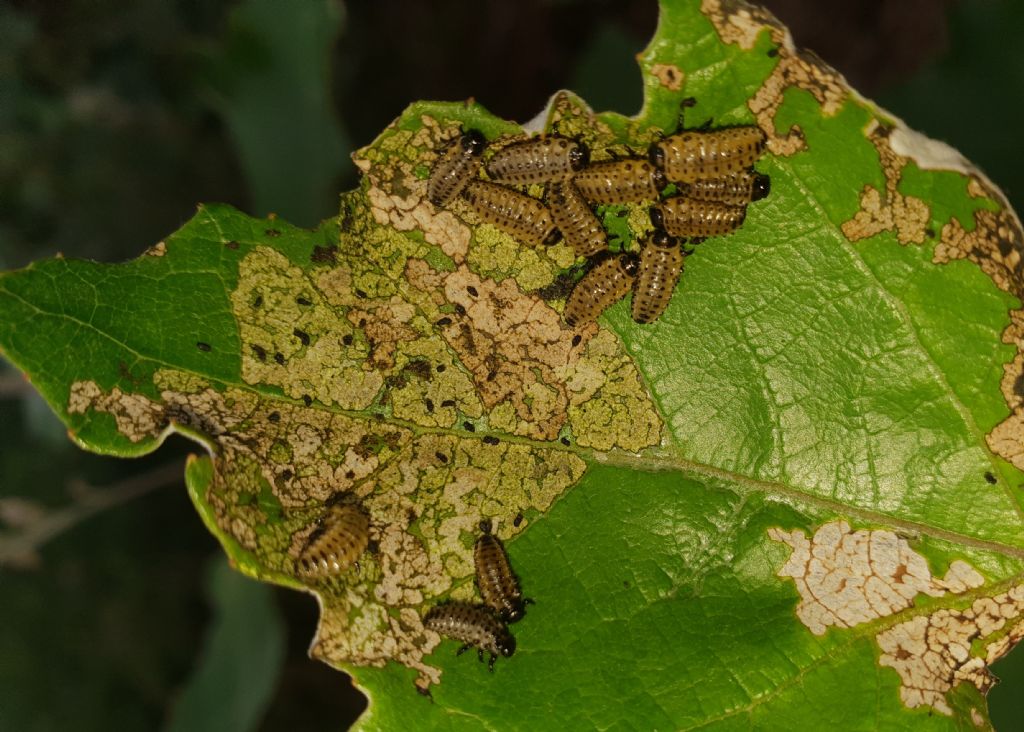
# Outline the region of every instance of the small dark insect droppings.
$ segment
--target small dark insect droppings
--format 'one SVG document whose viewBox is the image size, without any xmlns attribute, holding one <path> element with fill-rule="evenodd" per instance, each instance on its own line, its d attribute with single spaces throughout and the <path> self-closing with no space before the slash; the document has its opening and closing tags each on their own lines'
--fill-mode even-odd
<svg viewBox="0 0 1024 732">
<path fill-rule="evenodd" d="M 268 414 L 268 420 L 272 423 L 279 423 L 281 417 L 279 412 L 275 411 Z"/>
<path fill-rule="evenodd" d="M 455 311 L 458 315 L 462 316 L 466 315 L 466 311 L 465 307 L 458 303 L 457 302 L 454 306 Z"/>
<path fill-rule="evenodd" d="M 360 318 L 358 325 L 359 328 L 365 328 L 367 322 L 366 318 Z"/>
<path fill-rule="evenodd" d="M 281 472 L 280 476 L 283 481 L 289 481 L 293 478 L 294 474 L 290 469 L 286 469 Z"/>
<path fill-rule="evenodd" d="M 986 471 L 984 476 L 986 481 L 990 484 L 997 484 L 997 479 L 994 474 L 990 471 Z"/>
<path fill-rule="evenodd" d="M 507 553 L 501 540 L 492 533 L 492 524 L 488 518 L 480 522 L 481 533 L 474 546 L 474 561 L 477 585 L 484 603 L 498 614 L 500 618 L 506 622 L 515 622 L 522 618 L 525 612 L 525 605 L 531 602 L 523 598 L 518 579 L 511 567 Z"/>
<path fill-rule="evenodd" d="M 440 452 L 436 452 L 435 455 L 439 462 L 443 464 L 447 464 L 449 460 L 448 456 Z"/>
<path fill-rule="evenodd" d="M 477 647 L 479 659 L 482 663 L 484 651 L 491 653 L 488 668 L 493 672 L 494 664 L 499 654 L 509 658 L 515 653 L 516 641 L 503 622 L 486 606 L 459 602 L 450 602 L 432 608 L 424 618 L 424 625 L 431 630 L 464 643 L 456 655 L 460 655 L 471 647 Z"/>
<path fill-rule="evenodd" d="M 482 441 L 486 444 L 492 445 L 496 445 L 500 442 L 499 438 L 489 435 L 482 437 Z"/>
<path fill-rule="evenodd" d="M 347 334 L 342 337 L 342 343 L 346 346 L 350 346 L 353 342 L 353 338 L 351 334 Z"/>
<path fill-rule="evenodd" d="M 436 321 L 436 325 L 440 327 L 444 327 L 452 324 L 451 318 L 447 317 L 443 317 Z"/>
<path fill-rule="evenodd" d="M 439 364 L 436 368 L 437 373 L 442 373 L 446 371 L 446 366 L 443 364 Z"/>
<path fill-rule="evenodd" d="M 470 285 L 471 286 L 467 286 L 467 290 L 468 294 L 474 297 L 478 297 L 478 292 L 476 288 L 474 286 Z"/>
<path fill-rule="evenodd" d="M 201 342 L 196 342 L 196 346 L 199 350 L 203 352 L 207 352 L 211 351 L 211 347 L 209 343 Z"/>
<path fill-rule="evenodd" d="M 582 340 L 582 336 L 578 334 L 573 337 L 572 342 L 572 347 L 576 347 L 580 344 Z"/>
<path fill-rule="evenodd" d="M 232 240 L 225 242 L 225 246 L 230 249 L 235 250 L 239 249 L 239 242 L 235 240 Z"/>
<path fill-rule="evenodd" d="M 442 401 L 441 405 L 442 407 L 453 408 L 456 406 L 456 401 L 452 399 L 447 399 Z"/>
<path fill-rule="evenodd" d="M 406 372 L 421 379 L 428 380 L 432 379 L 432 372 L 428 361 L 424 359 L 413 359 L 403 368 L 403 372 Z"/>
<path fill-rule="evenodd" d="M 296 299 L 296 303 L 302 306 L 310 306 L 313 304 L 312 301 L 307 298 L 299 295 Z"/>
<path fill-rule="evenodd" d="M 936 234 L 935 233 L 934 229 L 933 229 L 929 227 L 925 231 L 926 236 L 929 238 L 934 238 Z"/>
<path fill-rule="evenodd" d="M 256 344 L 251 344 L 251 349 L 258 360 L 262 361 L 261 362 L 266 360 L 266 350 L 262 347 Z"/>
<path fill-rule="evenodd" d="M 300 330 L 302 329 L 294 328 L 293 333 L 300 341 L 304 346 L 308 346 L 310 343 L 310 337 L 307 332 Z"/>
<path fill-rule="evenodd" d="M 276 363 L 283 366 L 285 362 L 285 358 L 283 354 L 277 351 L 274 355 L 274 359 Z"/>
<path fill-rule="evenodd" d="M 513 522 L 513 526 L 517 528 L 523 523 L 524 517 L 522 513 L 518 512 L 516 516 L 514 517 Z"/>
<path fill-rule="evenodd" d="M 256 308 L 260 308 L 263 304 L 264 300 L 262 295 L 258 294 L 253 300 L 252 307 Z"/>
<path fill-rule="evenodd" d="M 265 230 L 265 235 L 269 237 L 276 237 L 280 236 L 281 232 L 279 230 L 271 228 Z"/>
<path fill-rule="evenodd" d="M 318 526 L 309 536 L 296 562 L 296 570 L 299 576 L 310 578 L 319 578 L 339 574 L 347 569 L 367 548 L 369 537 L 369 518 L 366 513 L 353 503 L 329 506 L 325 513 L 317 520 Z"/>
<path fill-rule="evenodd" d="M 302 395 L 302 400 L 306 407 L 312 406 L 311 405 L 313 401 L 312 398 L 308 395 L 303 394 L 305 395 Z"/>
<path fill-rule="evenodd" d="M 424 687 L 417 685 L 413 685 L 419 695 L 426 697 L 433 701 L 432 694 L 428 687 Z"/>
<path fill-rule="evenodd" d="M 353 480 L 356 476 L 355 472 L 352 470 L 350 470 L 346 472 L 345 477 L 349 480 Z"/>
<path fill-rule="evenodd" d="M 777 57 L 779 53 L 779 49 L 777 47 L 773 47 L 767 51 L 767 55 L 772 58 Z"/>
<path fill-rule="evenodd" d="M 465 421 L 463 424 L 463 428 L 468 431 L 471 432 L 475 432 L 475 427 L 472 422 Z"/>
<path fill-rule="evenodd" d="M 433 401 L 428 397 L 425 401 L 425 406 L 428 413 L 434 413 L 434 405 Z"/>
<path fill-rule="evenodd" d="M 339 248 L 335 245 L 329 245 L 324 247 L 319 246 L 315 246 L 310 258 L 313 263 L 326 264 L 336 264 L 336 253 Z"/>
<path fill-rule="evenodd" d="M 560 440 L 562 444 L 566 446 L 570 446 L 571 442 L 568 437 L 562 437 L 561 440 Z"/>
<path fill-rule="evenodd" d="M 366 299 L 368 294 L 364 291 L 360 289 L 356 289 L 355 288 L 354 293 L 358 298 L 362 299 Z"/>
</svg>

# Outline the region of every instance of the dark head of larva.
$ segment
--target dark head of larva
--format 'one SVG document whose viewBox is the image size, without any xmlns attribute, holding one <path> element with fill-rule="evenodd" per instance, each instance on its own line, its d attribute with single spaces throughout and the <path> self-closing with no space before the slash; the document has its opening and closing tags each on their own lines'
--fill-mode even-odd
<svg viewBox="0 0 1024 732">
<path fill-rule="evenodd" d="M 558 228 L 553 228 L 543 242 L 543 246 L 552 246 L 556 244 L 561 240 L 562 236 L 561 232 Z"/>
<path fill-rule="evenodd" d="M 648 150 L 648 157 L 652 165 L 654 165 L 656 169 L 661 170 L 663 169 L 664 165 L 665 154 L 660 142 L 656 141 L 651 144 Z"/>
<path fill-rule="evenodd" d="M 658 230 L 663 230 L 664 226 L 664 219 L 662 209 L 658 206 L 652 206 L 649 210 L 649 217 L 652 225 Z"/>
<path fill-rule="evenodd" d="M 668 182 L 664 174 L 660 168 L 656 167 L 652 172 L 652 180 L 655 188 L 659 191 L 663 190 L 666 186 Z"/>
<path fill-rule="evenodd" d="M 657 229 L 649 236 L 648 245 L 661 249 L 669 249 L 677 246 L 681 243 L 679 239 L 670 235 L 662 229 Z"/>
<path fill-rule="evenodd" d="M 475 130 L 471 130 L 462 135 L 460 139 L 460 143 L 463 150 L 467 155 L 478 156 L 482 154 L 486 146 L 486 140 L 481 132 Z"/>
<path fill-rule="evenodd" d="M 769 176 L 758 173 L 754 175 L 751 192 L 751 201 L 757 201 L 766 198 L 770 192 L 770 180 Z"/>
<path fill-rule="evenodd" d="M 637 254 L 630 252 L 626 252 L 619 255 L 619 265 L 623 272 L 630 277 L 635 277 L 639 271 L 640 260 Z"/>
<path fill-rule="evenodd" d="M 496 638 L 496 647 L 504 657 L 511 657 L 514 653 L 516 649 L 516 642 L 514 637 L 506 631 Z"/>
<path fill-rule="evenodd" d="M 569 160 L 572 170 L 579 171 L 588 165 L 590 161 L 590 154 L 589 149 L 583 142 L 577 142 L 569 154 Z"/>
</svg>

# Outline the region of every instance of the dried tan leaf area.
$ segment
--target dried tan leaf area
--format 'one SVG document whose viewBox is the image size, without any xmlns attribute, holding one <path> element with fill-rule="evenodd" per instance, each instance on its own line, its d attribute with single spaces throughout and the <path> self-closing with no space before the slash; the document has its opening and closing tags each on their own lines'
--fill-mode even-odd
<svg viewBox="0 0 1024 732">
<path fill-rule="evenodd" d="M 1010 651 L 1024 636 L 1024 621 L 1017 620 L 1024 614 L 1024 585 L 1018 585 L 1004 593 L 978 599 L 964 610 L 941 609 L 929 615 L 915 617 L 878 634 L 877 640 L 882 652 L 880 664 L 895 669 L 901 677 L 900 698 L 906 706 L 912 708 L 926 705 L 945 715 L 952 715 L 953 711 L 945 695 L 961 682 L 973 683 L 981 693 L 985 693 L 998 681 L 989 670 L 989 666 Z M 998 638 L 985 646 L 983 652 L 976 652 L 976 642 L 992 637 Z"/>
<path fill-rule="evenodd" d="M 944 578 L 933 577 L 923 556 L 913 551 L 905 539 L 888 530 L 852 530 L 844 520 L 823 524 L 810 539 L 801 530 L 787 531 L 777 528 L 769 529 L 769 537 L 792 547 L 791 557 L 777 574 L 794 580 L 801 599 L 797 609 L 797 617 L 814 634 L 823 635 L 830 626 L 849 628 L 897 613 L 910 607 L 919 593 L 939 598 L 949 592 L 957 594 L 982 585 L 985 579 L 966 563 L 958 560 L 953 562 Z"/>
</svg>

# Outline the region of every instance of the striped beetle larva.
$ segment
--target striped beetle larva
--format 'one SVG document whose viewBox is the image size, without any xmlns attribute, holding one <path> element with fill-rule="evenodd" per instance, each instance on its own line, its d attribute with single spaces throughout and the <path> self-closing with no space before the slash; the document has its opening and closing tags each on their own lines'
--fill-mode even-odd
<svg viewBox="0 0 1024 732">
<path fill-rule="evenodd" d="M 471 647 L 476 647 L 481 663 L 485 651 L 490 653 L 488 668 L 492 673 L 498 654 L 509 658 L 515 652 L 516 642 L 503 622 L 487 607 L 480 605 L 454 601 L 436 606 L 429 611 L 424 619 L 424 625 L 437 633 L 462 642 L 464 645 L 457 651 L 458 656 Z"/>
<path fill-rule="evenodd" d="M 476 212 L 482 221 L 489 223 L 504 231 L 528 246 L 547 245 L 555 244 L 561 237 L 561 233 L 555 225 L 550 212 L 544 204 L 536 199 L 507 187 L 486 181 L 476 179 L 469 182 L 462 192 L 462 196 Z"/>
<path fill-rule="evenodd" d="M 577 171 L 585 167 L 589 161 L 589 148 L 584 144 L 559 135 L 543 135 L 534 138 L 512 143 L 496 152 L 485 167 L 488 175 L 494 182 L 517 184 L 543 183 L 568 179 Z"/>
<path fill-rule="evenodd" d="M 691 182 L 699 179 L 719 177 L 739 172 L 752 166 L 763 152 L 766 140 L 764 132 L 757 126 L 751 125 L 713 130 L 693 130 L 673 134 L 651 144 L 649 148 L 649 158 L 652 164 L 664 173 L 666 180 L 673 182 Z"/>
<path fill-rule="evenodd" d="M 547 200 L 552 217 L 566 241 L 575 251 L 578 256 L 589 257 L 607 248 L 608 236 L 601 223 L 591 209 L 589 204 L 572 181 L 550 183 L 547 189 Z"/>
<path fill-rule="evenodd" d="M 480 132 L 474 130 L 464 133 L 445 150 L 434 164 L 427 185 L 428 199 L 437 207 L 445 207 L 460 194 L 467 184 L 476 174 L 481 156 L 486 146 L 486 140 Z"/>
<path fill-rule="evenodd" d="M 567 299 L 563 315 L 567 324 L 573 327 L 579 324 L 592 322 L 609 307 L 623 298 L 631 289 L 639 267 L 639 260 L 636 254 L 628 253 L 621 253 L 600 261 L 579 280 Z"/>
<path fill-rule="evenodd" d="M 732 205 L 744 205 L 766 198 L 770 191 L 770 180 L 769 176 L 749 170 L 745 170 L 716 178 L 701 178 L 686 184 L 680 184 L 680 192 L 695 200 L 716 201 Z"/>
<path fill-rule="evenodd" d="M 648 238 L 641 251 L 639 269 L 634 286 L 631 306 L 632 318 L 638 323 L 645 324 L 650 323 L 659 318 L 670 302 L 683 269 L 685 256 L 680 240 L 656 229 Z"/>
<path fill-rule="evenodd" d="M 512 569 L 502 541 L 492 533 L 492 524 L 490 520 L 483 520 L 480 524 L 481 534 L 474 546 L 474 560 L 477 584 L 484 603 L 495 611 L 506 622 L 516 622 L 524 616 L 526 604 L 532 604 L 532 600 L 523 598 L 518 579 Z"/>
<path fill-rule="evenodd" d="M 661 171 L 647 161 L 636 158 L 613 159 L 593 163 L 576 174 L 573 180 L 580 192 L 587 200 L 601 204 L 621 204 L 657 200 L 661 190 L 666 185 L 665 178 Z"/>
<path fill-rule="evenodd" d="M 296 562 L 296 570 L 300 577 L 320 579 L 339 574 L 345 571 L 361 556 L 368 546 L 369 516 L 358 506 L 351 503 L 329 505 L 326 511 L 317 521 L 317 526 L 307 539 Z"/>
<path fill-rule="evenodd" d="M 690 237 L 701 237 L 720 236 L 730 233 L 740 227 L 745 219 L 746 207 L 726 204 L 714 201 L 698 201 L 685 196 L 675 196 L 664 199 L 659 205 L 650 208 L 650 219 L 655 228 L 662 229 L 673 236 Z"/>
</svg>

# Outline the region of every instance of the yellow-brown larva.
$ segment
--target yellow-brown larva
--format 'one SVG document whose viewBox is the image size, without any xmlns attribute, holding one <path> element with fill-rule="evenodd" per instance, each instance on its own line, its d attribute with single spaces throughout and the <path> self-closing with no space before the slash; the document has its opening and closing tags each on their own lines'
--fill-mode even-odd
<svg viewBox="0 0 1024 732">
<path fill-rule="evenodd" d="M 485 651 L 490 653 L 489 670 L 493 672 L 494 663 L 498 655 L 509 657 L 515 652 L 516 642 L 505 625 L 490 609 L 485 606 L 461 602 L 450 602 L 433 607 L 424 618 L 424 626 L 442 635 L 463 642 L 463 646 L 457 651 L 458 656 L 471 647 L 476 647 L 481 662 Z"/>
<path fill-rule="evenodd" d="M 593 212 L 589 204 L 572 181 L 550 183 L 547 189 L 547 201 L 554 221 L 566 241 L 579 256 L 588 257 L 606 249 L 608 244 L 608 236 L 600 221 Z"/>
<path fill-rule="evenodd" d="M 655 230 L 647 239 L 641 251 L 639 269 L 634 285 L 631 306 L 632 320 L 642 324 L 650 323 L 659 318 L 667 307 L 672 297 L 683 269 L 685 256 L 680 240 L 660 230 Z"/>
<path fill-rule="evenodd" d="M 463 134 L 444 151 L 434 164 L 427 185 L 428 199 L 437 207 L 445 207 L 460 194 L 466 185 L 477 173 L 481 156 L 486 146 L 486 140 L 479 131 L 470 131 Z"/>
<path fill-rule="evenodd" d="M 512 569 L 502 541 L 492 533 L 492 524 L 488 519 L 480 523 L 481 534 L 474 546 L 474 560 L 477 583 L 483 603 L 493 609 L 505 622 L 515 622 L 522 618 L 525 612 L 525 605 L 531 601 L 523 598 L 518 579 Z"/>
<path fill-rule="evenodd" d="M 543 203 L 527 195 L 501 185 L 477 179 L 469 182 L 461 194 L 475 211 L 482 221 L 489 223 L 511 235 L 522 243 L 531 246 L 555 244 L 562 236 L 555 225 L 550 212 Z"/>
<path fill-rule="evenodd" d="M 576 171 L 586 166 L 589 161 L 589 151 L 585 144 L 557 135 L 544 135 L 512 143 L 496 152 L 486 165 L 486 171 L 491 180 L 501 183 L 524 184 L 542 183 L 569 179 Z"/>
<path fill-rule="evenodd" d="M 657 200 L 661 190 L 665 185 L 665 178 L 657 168 L 647 161 L 635 157 L 595 162 L 577 173 L 572 180 L 586 200 L 601 204 L 621 204 Z"/>
<path fill-rule="evenodd" d="M 763 152 L 766 140 L 765 133 L 758 127 L 753 125 L 705 131 L 691 130 L 671 135 L 651 144 L 649 151 L 649 160 L 660 170 L 670 182 L 690 182 L 698 179 L 715 178 L 739 172 L 752 166 Z"/>
<path fill-rule="evenodd" d="M 732 205 L 745 205 L 765 198 L 770 192 L 770 176 L 748 170 L 738 172 L 715 178 L 702 178 L 680 185 L 680 192 L 694 199 L 720 202 Z"/>
<path fill-rule="evenodd" d="M 706 237 L 726 235 L 740 227 L 745 219 L 746 206 L 735 206 L 714 201 L 700 201 L 684 196 L 674 196 L 665 199 L 658 205 L 650 208 L 650 219 L 655 228 L 664 230 L 672 236 L 687 237 Z"/>
<path fill-rule="evenodd" d="M 300 577 L 318 579 L 339 574 L 347 570 L 367 549 L 369 538 L 369 517 L 359 506 L 350 503 L 329 506 L 318 520 L 318 525 L 307 539 L 296 562 L 296 571 Z"/>
<path fill-rule="evenodd" d="M 563 315 L 567 324 L 574 327 L 581 324 L 595 321 L 606 309 L 623 298 L 631 289 L 638 270 L 639 262 L 638 257 L 631 253 L 620 253 L 597 263 L 579 280 L 567 299 Z"/>
</svg>

